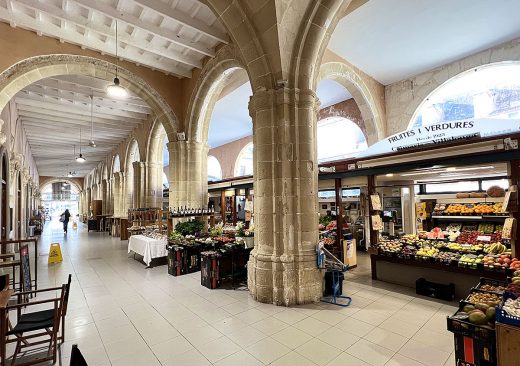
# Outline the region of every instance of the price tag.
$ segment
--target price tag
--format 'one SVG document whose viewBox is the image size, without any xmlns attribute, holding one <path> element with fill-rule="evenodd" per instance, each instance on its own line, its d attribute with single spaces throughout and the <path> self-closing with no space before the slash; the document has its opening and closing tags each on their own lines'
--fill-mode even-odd
<svg viewBox="0 0 520 366">
<path fill-rule="evenodd" d="M 480 241 L 485 241 L 490 242 L 491 240 L 491 236 L 477 236 L 477 239 L 475 240 Z"/>
</svg>

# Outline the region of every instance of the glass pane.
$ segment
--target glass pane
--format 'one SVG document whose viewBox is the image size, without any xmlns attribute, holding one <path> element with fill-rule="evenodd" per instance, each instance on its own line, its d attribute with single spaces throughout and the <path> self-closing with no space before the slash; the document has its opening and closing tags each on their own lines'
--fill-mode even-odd
<svg viewBox="0 0 520 366">
<path fill-rule="evenodd" d="M 479 191 L 479 186 L 478 181 L 463 181 L 459 182 L 436 184 L 426 184 L 426 193 L 432 193 L 453 192 L 464 192 Z"/>
<path fill-rule="evenodd" d="M 326 191 L 319 191 L 318 193 L 318 197 L 321 198 L 335 198 L 335 191 L 333 190 L 330 190 Z"/>
<path fill-rule="evenodd" d="M 208 181 L 217 181 L 222 179 L 222 173 L 220 164 L 218 160 L 218 159 L 213 156 L 208 156 L 207 168 L 208 174 Z"/>
<path fill-rule="evenodd" d="M 235 176 L 242 176 L 253 175 L 253 143 L 251 142 L 242 149 L 237 160 L 237 164 L 235 168 Z"/>
<path fill-rule="evenodd" d="M 343 189 L 342 192 L 342 196 L 345 197 L 359 197 L 360 195 L 360 189 L 358 188 L 356 189 Z"/>
<path fill-rule="evenodd" d="M 359 152 L 367 149 L 368 145 L 365 137 L 361 129 L 357 124 L 350 120 L 342 117 L 329 117 L 318 122 L 317 133 L 318 162 L 332 161 L 344 159 L 352 156 Z"/>
<path fill-rule="evenodd" d="M 409 127 L 419 127 L 436 123 L 471 118 L 495 118 L 499 119 L 510 118 L 520 118 L 520 63 L 510 62 L 489 65 L 465 72 L 451 79 L 432 93 L 422 104 L 417 111 L 414 119 Z"/>
<path fill-rule="evenodd" d="M 496 185 L 502 188 L 507 190 L 509 187 L 509 183 L 508 179 L 499 179 L 497 180 L 490 180 L 482 181 L 482 189 L 485 190 L 486 190 L 492 186 Z"/>
</svg>

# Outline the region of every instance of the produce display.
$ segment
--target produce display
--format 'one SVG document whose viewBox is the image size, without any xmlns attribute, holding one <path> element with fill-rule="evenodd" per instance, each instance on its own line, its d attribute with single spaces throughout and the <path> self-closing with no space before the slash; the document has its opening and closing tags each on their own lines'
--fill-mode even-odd
<svg viewBox="0 0 520 366">
<path fill-rule="evenodd" d="M 512 299 L 507 299 L 504 304 L 502 308 L 507 314 L 513 316 L 520 317 L 520 298 L 518 298 L 514 300 Z"/>
<path fill-rule="evenodd" d="M 502 210 L 502 203 L 479 203 L 475 204 L 469 203 L 461 204 L 463 203 L 454 203 L 450 204 L 437 204 L 434 208 L 434 215 L 478 215 L 476 216 L 485 215 L 501 215 L 505 213 Z"/>
<path fill-rule="evenodd" d="M 453 315 L 450 319 L 457 320 L 467 321 L 472 324 L 482 326 L 494 327 L 495 317 L 496 312 L 495 307 L 491 307 L 488 305 L 479 303 L 474 305 L 468 304 L 463 307 L 462 310 Z"/>
<path fill-rule="evenodd" d="M 503 294 L 506 288 L 504 286 L 487 284 L 483 284 L 478 287 L 479 290 L 490 292 L 498 293 Z"/>
<path fill-rule="evenodd" d="M 496 306 L 500 304 L 501 300 L 502 297 L 496 294 L 488 292 L 474 292 L 470 294 L 466 300 L 466 302 L 474 304 L 476 304 L 478 309 L 478 305 L 484 304 L 489 307 L 492 306 Z"/>
</svg>

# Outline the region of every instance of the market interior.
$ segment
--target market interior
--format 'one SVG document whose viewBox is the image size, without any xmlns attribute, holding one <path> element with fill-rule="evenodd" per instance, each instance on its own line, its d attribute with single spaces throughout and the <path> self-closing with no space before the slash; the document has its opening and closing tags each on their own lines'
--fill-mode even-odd
<svg viewBox="0 0 520 366">
<path fill-rule="evenodd" d="M 515 366 L 520 348 L 520 224 L 520 149 L 520 33 L 518 1 L 502 0 L 495 2 L 460 0 L 449 2 L 366 0 L 229 2 L 190 0 L 52 1 L 0 0 L 0 113 L 0 298 L 0 365 L 62 364 L 87 365 L 228 365 Z"/>
</svg>

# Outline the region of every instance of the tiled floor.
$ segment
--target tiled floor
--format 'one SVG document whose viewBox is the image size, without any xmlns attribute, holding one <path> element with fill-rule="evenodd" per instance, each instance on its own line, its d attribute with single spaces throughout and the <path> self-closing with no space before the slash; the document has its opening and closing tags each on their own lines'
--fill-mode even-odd
<svg viewBox="0 0 520 366">
<path fill-rule="evenodd" d="M 433 366 L 454 365 L 452 334 L 446 330 L 446 316 L 456 311 L 454 305 L 415 296 L 413 290 L 370 280 L 368 258 L 359 256 L 360 267 L 347 273 L 344 290 L 352 299 L 352 305 L 346 308 L 324 304 L 319 304 L 286 308 L 258 303 L 251 299 L 247 291 L 210 290 L 200 285 L 200 273 L 178 277 L 168 276 L 165 266 L 147 269 L 127 254 L 126 243 L 102 233 L 88 233 L 83 227 L 78 231 L 71 231 L 65 240 L 58 223 L 47 225 L 40 245 L 42 254 L 48 253 L 49 242 L 60 241 L 64 257 L 63 264 L 48 266 L 44 255 L 40 256 L 40 287 L 64 283 L 69 272 L 74 275 L 67 319 L 67 340 L 61 348 L 62 364 L 67 365 L 72 343 L 78 343 L 90 366 L 101 365 L 177 365 L 241 365 L 342 365 Z"/>
</svg>

